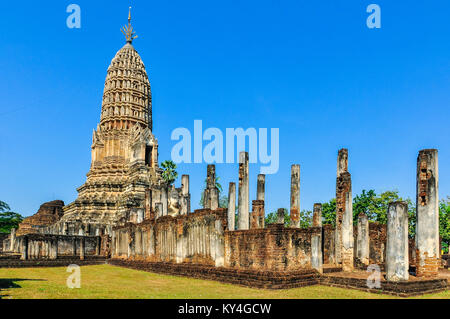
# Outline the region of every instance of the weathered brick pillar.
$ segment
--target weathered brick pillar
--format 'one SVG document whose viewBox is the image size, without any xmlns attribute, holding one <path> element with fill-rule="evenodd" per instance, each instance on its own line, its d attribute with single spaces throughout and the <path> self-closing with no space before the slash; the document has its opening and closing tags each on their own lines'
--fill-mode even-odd
<svg viewBox="0 0 450 319">
<path fill-rule="evenodd" d="M 252 227 L 253 229 L 264 228 L 264 201 L 262 200 L 253 200 L 252 203 Z"/>
<path fill-rule="evenodd" d="M 145 215 L 144 219 L 150 219 L 151 217 L 151 189 L 147 188 L 145 191 Z"/>
<path fill-rule="evenodd" d="M 369 221 L 367 215 L 363 213 L 358 214 L 357 235 L 357 257 L 361 263 L 367 266 L 369 265 L 369 248 L 370 250 L 369 242 Z"/>
<path fill-rule="evenodd" d="M 434 277 L 438 275 L 438 269 L 440 260 L 439 241 L 439 211 L 438 188 L 439 177 L 438 176 L 438 151 L 435 149 L 426 149 L 419 152 L 417 160 L 417 181 L 416 204 L 416 275 L 419 277 Z"/>
<path fill-rule="evenodd" d="M 227 211 L 228 221 L 228 230 L 232 231 L 235 230 L 235 220 L 236 200 L 236 184 L 232 182 L 229 183 L 228 202 L 228 207 Z"/>
<path fill-rule="evenodd" d="M 238 200 L 238 230 L 244 230 L 249 229 L 249 156 L 248 152 L 240 152 L 239 157 L 239 177 Z"/>
<path fill-rule="evenodd" d="M 335 252 L 335 256 L 337 264 L 342 264 L 343 271 L 352 271 L 354 268 L 354 249 L 353 226 L 352 195 L 351 176 L 348 170 L 348 149 L 341 149 L 338 152 L 336 189 L 336 209 Z"/>
<path fill-rule="evenodd" d="M 181 209 L 181 214 L 186 215 L 191 212 L 190 211 L 190 200 L 189 181 L 189 175 L 182 175 L 182 182 L 181 180 L 182 186 L 182 190 Z"/>
<path fill-rule="evenodd" d="M 162 216 L 166 216 L 168 213 L 168 191 L 167 187 L 163 187 L 161 191 L 161 195 L 162 211 Z"/>
<path fill-rule="evenodd" d="M 399 202 L 394 202 L 389 204 L 387 218 L 387 234 L 386 257 L 386 279 L 389 281 L 401 281 L 410 279 L 408 271 L 409 267 L 408 250 L 408 207 L 406 202 Z"/>
<path fill-rule="evenodd" d="M 26 236 L 22 236 L 21 245 L 21 249 L 22 253 L 21 258 L 23 260 L 28 260 L 28 236 L 24 235 Z"/>
<path fill-rule="evenodd" d="M 321 234 L 313 234 L 311 238 L 311 267 L 315 269 L 321 273 L 323 273 L 323 265 L 322 244 L 322 238 Z"/>
<path fill-rule="evenodd" d="M 216 181 L 215 166 L 214 164 L 210 164 L 208 165 L 207 166 L 207 172 L 206 187 L 204 191 L 203 200 L 203 204 L 204 208 L 210 209 L 213 210 L 217 209 L 219 206 L 219 191 L 216 186 Z"/>
<path fill-rule="evenodd" d="M 300 165 L 296 164 L 291 166 L 291 177 L 290 200 L 290 209 L 291 227 L 298 228 L 300 227 Z"/>
<path fill-rule="evenodd" d="M 14 228 L 12 228 L 10 234 L 10 245 L 9 250 L 12 252 L 14 252 L 15 243 L 16 239 L 16 229 Z"/>
<path fill-rule="evenodd" d="M 260 200 L 265 201 L 265 174 L 258 174 L 257 179 L 257 200 Z"/>
<path fill-rule="evenodd" d="M 137 223 L 142 223 L 144 221 L 144 217 L 145 213 L 144 209 L 138 208 L 137 211 Z"/>
<path fill-rule="evenodd" d="M 85 258 L 85 242 L 84 237 L 82 238 L 80 238 L 80 260 L 84 260 Z"/>
<path fill-rule="evenodd" d="M 285 219 L 285 209 L 283 208 L 279 208 L 277 211 L 277 224 L 281 224 L 284 225 Z"/>
<path fill-rule="evenodd" d="M 210 189 L 210 209 L 212 210 L 216 210 L 219 206 L 219 192 L 217 188 L 214 188 Z"/>
<path fill-rule="evenodd" d="M 58 239 L 55 235 L 55 238 L 51 240 L 50 244 L 51 254 L 51 259 L 57 259 L 58 257 Z"/>
<path fill-rule="evenodd" d="M 156 218 L 162 217 L 163 215 L 163 204 L 161 203 L 156 203 L 155 206 L 156 206 L 155 211 L 156 209 Z"/>
<path fill-rule="evenodd" d="M 318 203 L 315 203 L 313 207 L 313 217 L 312 226 L 315 227 L 322 227 L 322 204 Z"/>
<path fill-rule="evenodd" d="M 210 164 L 206 166 L 208 167 L 207 168 L 206 187 L 205 187 L 203 199 L 203 207 L 206 208 L 210 209 L 211 207 L 211 193 L 210 195 L 211 190 L 215 185 L 215 165 L 211 164 Z"/>
<path fill-rule="evenodd" d="M 253 201 L 252 204 L 252 214 L 255 214 L 255 216 L 252 216 L 255 224 L 256 228 L 264 228 L 265 208 L 265 174 L 258 174 L 257 179 L 257 195 L 256 193 L 257 202 Z"/>
</svg>

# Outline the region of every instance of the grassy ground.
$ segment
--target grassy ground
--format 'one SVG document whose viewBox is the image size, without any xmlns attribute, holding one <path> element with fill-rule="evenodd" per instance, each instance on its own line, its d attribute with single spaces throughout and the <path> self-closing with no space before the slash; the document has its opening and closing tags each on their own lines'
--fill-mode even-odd
<svg viewBox="0 0 450 319">
<path fill-rule="evenodd" d="M 67 278 L 70 274 L 65 267 L 51 268 L 0 268 L 0 296 L 5 299 L 36 298 L 44 299 L 49 298 L 74 298 L 78 299 L 87 298 L 187 298 L 240 298 L 247 299 L 281 298 L 285 299 L 292 298 L 361 298 L 365 299 L 372 298 L 395 298 L 385 295 L 368 293 L 355 290 L 321 286 L 315 286 L 283 290 L 270 290 L 254 289 L 211 281 L 156 274 L 108 265 L 81 266 L 81 288 L 69 289 L 66 285 Z M 450 291 L 428 295 L 419 298 L 441 298 L 450 299 Z"/>
</svg>

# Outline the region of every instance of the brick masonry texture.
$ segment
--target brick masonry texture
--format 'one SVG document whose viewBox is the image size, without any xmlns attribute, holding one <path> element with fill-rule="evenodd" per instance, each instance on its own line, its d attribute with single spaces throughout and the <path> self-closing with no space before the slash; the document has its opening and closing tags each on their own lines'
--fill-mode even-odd
<svg viewBox="0 0 450 319">
<path fill-rule="evenodd" d="M 332 272 L 321 276 L 316 270 L 307 269 L 296 271 L 289 271 L 285 272 L 234 269 L 184 263 L 178 264 L 158 262 L 134 261 L 129 261 L 118 259 L 108 260 L 108 264 L 151 272 L 211 280 L 256 288 L 275 289 L 285 289 L 317 285 L 321 285 L 362 290 L 370 292 L 394 295 L 402 297 L 406 297 L 428 293 L 443 291 L 447 289 L 448 284 L 446 279 L 437 279 L 394 283 L 385 281 L 381 281 L 381 288 L 377 289 L 369 289 L 367 286 L 367 280 L 359 278 L 349 278 L 333 276 Z"/>
<path fill-rule="evenodd" d="M 225 266 L 232 268 L 243 269 L 259 269 L 285 271 L 311 267 L 311 236 L 314 234 L 321 234 L 321 228 L 315 228 L 302 229 L 294 228 L 284 228 L 284 226 L 279 224 L 272 224 L 263 229 L 254 229 L 247 231 L 234 231 L 225 233 Z"/>
<path fill-rule="evenodd" d="M 171 263 L 136 261 L 132 262 L 118 259 L 111 259 L 108 264 L 159 273 L 203 279 L 213 280 L 221 282 L 253 287 L 257 288 L 276 289 L 282 289 L 308 286 L 318 284 L 319 273 L 314 270 L 310 269 L 289 272 L 263 271 L 245 269 L 245 270 L 217 267 L 187 263 L 175 264 Z"/>
</svg>

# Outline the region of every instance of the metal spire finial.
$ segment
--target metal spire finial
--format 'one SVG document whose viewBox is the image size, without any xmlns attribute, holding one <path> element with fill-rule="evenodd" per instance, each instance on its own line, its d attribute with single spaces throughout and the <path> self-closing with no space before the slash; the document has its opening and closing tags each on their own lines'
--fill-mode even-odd
<svg viewBox="0 0 450 319">
<path fill-rule="evenodd" d="M 137 38 L 137 34 L 136 36 L 132 26 L 131 25 L 131 5 L 129 8 L 128 23 L 128 25 L 123 27 L 121 30 L 124 35 L 125 35 L 127 42 L 131 44 L 133 40 Z"/>
</svg>

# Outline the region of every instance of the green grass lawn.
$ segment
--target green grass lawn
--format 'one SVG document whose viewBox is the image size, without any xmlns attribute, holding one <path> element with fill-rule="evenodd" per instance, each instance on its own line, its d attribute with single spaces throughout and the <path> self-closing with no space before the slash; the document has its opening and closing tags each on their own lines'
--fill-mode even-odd
<svg viewBox="0 0 450 319">
<path fill-rule="evenodd" d="M 65 267 L 50 268 L 0 268 L 0 287 L 10 283 L 14 286 L 10 288 L 1 287 L 0 296 L 6 299 L 11 298 L 15 299 L 26 298 L 61 298 L 72 299 L 93 298 L 97 299 L 104 298 L 217 298 L 263 299 L 268 298 L 365 298 L 395 298 L 387 295 L 367 293 L 355 290 L 321 286 L 315 286 L 282 290 L 268 290 L 248 288 L 229 284 L 223 284 L 218 282 L 157 274 L 108 265 L 81 266 L 81 288 L 69 289 L 66 285 L 67 278 L 70 274 Z M 427 295 L 418 298 L 450 298 L 450 291 L 440 293 Z"/>
</svg>

